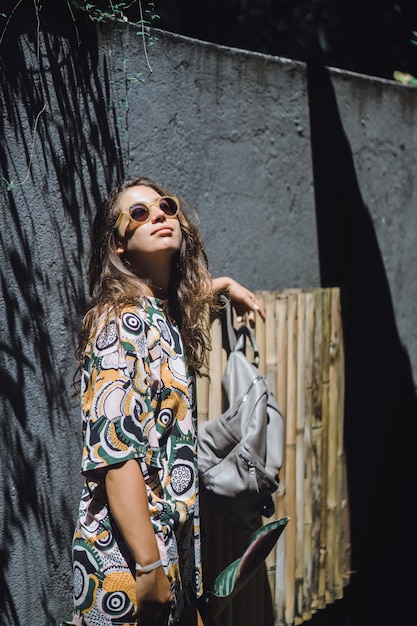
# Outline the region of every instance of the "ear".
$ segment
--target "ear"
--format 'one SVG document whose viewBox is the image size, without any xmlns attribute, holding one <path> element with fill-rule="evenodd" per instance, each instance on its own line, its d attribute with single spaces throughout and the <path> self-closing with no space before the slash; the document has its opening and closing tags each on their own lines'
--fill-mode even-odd
<svg viewBox="0 0 417 626">
<path fill-rule="evenodd" d="M 119 243 L 117 243 L 116 254 L 120 256 L 125 253 L 125 248 Z"/>
</svg>

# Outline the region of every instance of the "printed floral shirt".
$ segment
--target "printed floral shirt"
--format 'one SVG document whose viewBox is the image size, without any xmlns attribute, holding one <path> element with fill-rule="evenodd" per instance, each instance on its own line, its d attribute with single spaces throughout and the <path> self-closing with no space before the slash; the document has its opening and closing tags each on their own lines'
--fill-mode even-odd
<svg viewBox="0 0 417 626">
<path fill-rule="evenodd" d="M 149 504 L 149 510 L 164 568 L 171 582 L 174 593 L 172 620 L 176 617 L 185 599 L 188 604 L 201 594 L 200 525 L 198 503 L 198 479 L 196 449 L 197 418 L 195 377 L 188 368 L 178 327 L 163 311 L 162 302 L 153 298 L 145 298 L 142 306 L 128 306 L 123 309 L 117 319 L 103 315 L 92 334 L 86 348 L 82 379 L 82 409 L 84 442 L 82 462 L 82 472 L 86 478 L 81 500 L 79 520 L 74 538 L 74 568 L 80 566 L 75 602 L 78 613 L 91 612 L 91 605 L 99 604 L 103 609 L 103 599 L 99 597 L 108 575 L 132 572 L 134 567 L 121 537 L 115 536 L 114 524 L 109 513 L 104 484 L 105 468 L 134 458 L 139 463 L 145 480 Z M 90 570 L 100 572 L 98 587 L 91 584 Z M 133 605 L 136 596 L 132 587 L 126 594 Z M 96 597 L 85 599 L 86 588 L 92 590 Z M 94 567 L 87 568 L 85 564 L 94 558 Z M 82 600 L 77 606 L 77 594 Z"/>
</svg>

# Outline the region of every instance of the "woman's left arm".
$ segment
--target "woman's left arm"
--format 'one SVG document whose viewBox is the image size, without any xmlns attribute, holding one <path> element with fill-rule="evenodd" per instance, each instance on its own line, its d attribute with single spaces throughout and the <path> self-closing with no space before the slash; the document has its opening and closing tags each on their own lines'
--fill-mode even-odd
<svg viewBox="0 0 417 626">
<path fill-rule="evenodd" d="M 217 292 L 224 291 L 231 300 L 237 314 L 237 322 L 242 322 L 244 314 L 248 314 L 249 323 L 253 327 L 255 318 L 256 311 L 264 321 L 265 319 L 265 312 L 260 301 L 256 298 L 255 294 L 233 279 L 229 277 L 217 277 L 212 279 L 213 291 Z"/>
</svg>

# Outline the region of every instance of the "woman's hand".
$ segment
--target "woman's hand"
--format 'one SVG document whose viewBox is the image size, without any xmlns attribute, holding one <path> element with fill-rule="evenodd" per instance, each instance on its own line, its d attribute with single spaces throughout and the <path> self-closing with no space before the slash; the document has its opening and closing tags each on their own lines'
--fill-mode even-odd
<svg viewBox="0 0 417 626">
<path fill-rule="evenodd" d="M 237 317 L 237 322 L 242 323 L 244 314 L 248 314 L 248 319 L 251 327 L 253 327 L 255 322 L 255 313 L 257 312 L 264 321 L 265 319 L 265 312 L 260 302 L 256 297 L 255 294 L 233 279 L 229 277 L 218 277 L 213 279 L 212 283 L 214 291 L 218 292 L 222 291 L 226 292 L 231 301 L 236 311 Z"/>
<path fill-rule="evenodd" d="M 173 597 L 170 582 L 161 565 L 155 570 L 146 574 L 141 574 L 136 576 L 137 610 L 135 616 L 139 626 L 153 626 L 156 624 L 163 626 L 167 623 Z"/>
</svg>

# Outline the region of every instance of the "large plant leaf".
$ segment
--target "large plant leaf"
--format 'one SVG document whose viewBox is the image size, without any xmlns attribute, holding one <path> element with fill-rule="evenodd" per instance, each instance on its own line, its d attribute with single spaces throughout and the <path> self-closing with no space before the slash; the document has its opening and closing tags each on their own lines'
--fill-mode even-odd
<svg viewBox="0 0 417 626">
<path fill-rule="evenodd" d="M 216 620 L 232 599 L 244 586 L 252 577 L 264 561 L 280 537 L 290 518 L 286 517 L 265 525 L 255 531 L 251 536 L 247 543 L 242 556 L 235 560 L 220 573 L 214 582 L 212 589 L 207 593 L 208 606 L 207 623 L 210 624 Z"/>
<path fill-rule="evenodd" d="M 248 581 L 255 573 L 259 567 L 264 561 L 280 537 L 290 518 L 286 517 L 279 520 L 272 522 L 261 527 L 252 534 L 245 548 L 243 555 L 234 561 L 223 570 L 216 579 L 210 592 L 213 595 L 219 598 L 227 598 L 231 599 Z"/>
</svg>

